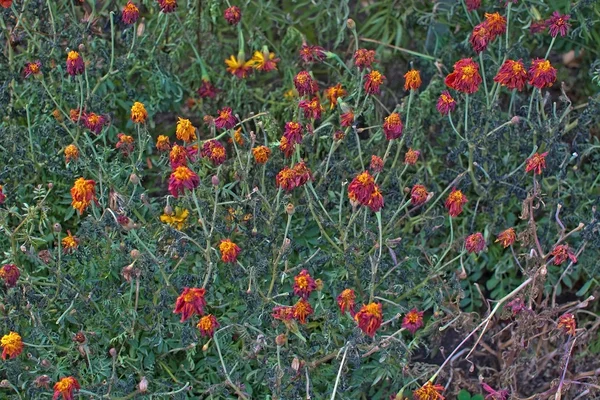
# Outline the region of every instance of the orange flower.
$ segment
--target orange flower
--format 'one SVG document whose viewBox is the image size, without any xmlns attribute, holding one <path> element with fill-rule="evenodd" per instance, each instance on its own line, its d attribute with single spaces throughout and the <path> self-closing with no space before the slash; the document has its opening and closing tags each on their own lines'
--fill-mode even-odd
<svg viewBox="0 0 600 400">
<path fill-rule="evenodd" d="M 330 87 L 326 90 L 326 96 L 330 103 L 330 109 L 332 109 L 337 106 L 337 99 L 340 97 L 344 97 L 347 93 L 345 89 L 343 89 L 341 83 L 339 83 L 334 86 Z"/>
<path fill-rule="evenodd" d="M 369 169 L 370 169 L 373 174 L 377 174 L 381 172 L 383 169 L 384 165 L 384 161 L 379 157 L 375 155 L 372 155 Z"/>
<path fill-rule="evenodd" d="M 477 232 L 468 236 L 465 241 L 465 246 L 466 250 L 470 253 L 479 253 L 484 250 L 486 245 L 484 237 L 481 233 Z"/>
<path fill-rule="evenodd" d="M 219 249 L 221 253 L 221 258 L 223 262 L 228 263 L 236 263 L 238 256 L 241 251 L 240 247 L 229 239 L 225 239 L 220 242 Z"/>
<path fill-rule="evenodd" d="M 24 347 L 21 336 L 18 333 L 10 331 L 9 334 L 3 336 L 0 340 L 0 345 L 3 349 L 2 354 L 2 359 L 6 360 L 8 355 L 8 359 L 13 359 L 17 357 L 22 352 Z"/>
<path fill-rule="evenodd" d="M 427 383 L 418 389 L 413 392 L 413 400 L 445 400 L 445 397 L 441 393 L 444 389 L 444 387 L 440 385 L 434 385 L 429 380 Z"/>
<path fill-rule="evenodd" d="M 515 242 L 516 238 L 516 234 L 514 228 L 511 227 L 500 233 L 494 243 L 499 242 L 504 246 L 502 247 L 506 248 L 510 246 Z"/>
<path fill-rule="evenodd" d="M 351 110 L 347 111 L 347 112 L 340 115 L 340 123 L 342 127 L 351 127 L 354 123 L 354 112 Z"/>
<path fill-rule="evenodd" d="M 224 163 L 226 159 L 226 151 L 224 146 L 218 141 L 213 139 L 214 140 L 209 140 L 204 143 L 201 152 L 200 151 L 201 156 L 208 159 L 216 166 L 220 165 Z"/>
<path fill-rule="evenodd" d="M 4 281 L 6 286 L 10 288 L 15 287 L 18 280 L 20 276 L 20 272 L 18 268 L 15 264 L 4 264 L 0 269 L 0 276 Z"/>
<path fill-rule="evenodd" d="M 367 94 L 380 94 L 380 86 L 386 78 L 386 77 L 376 70 L 374 70 L 368 73 L 364 84 L 364 88 Z"/>
<path fill-rule="evenodd" d="M 23 73 L 24 78 L 26 78 L 30 76 L 31 75 L 39 75 L 41 72 L 41 63 L 38 59 L 37 61 L 27 63 L 24 68 Z"/>
<path fill-rule="evenodd" d="M 303 109 L 304 117 L 308 119 L 311 118 L 315 120 L 320 119 L 323 111 L 324 110 L 320 102 L 318 97 L 314 96 L 311 100 L 301 100 L 299 103 L 299 108 Z"/>
<path fill-rule="evenodd" d="M 446 210 L 447 208 L 451 217 L 457 217 L 463 210 L 462 206 L 468 202 L 467 198 L 461 191 L 454 188 L 448 197 L 445 203 Z"/>
<path fill-rule="evenodd" d="M 400 138 L 402 134 L 403 130 L 403 126 L 399 113 L 394 112 L 384 119 L 383 130 L 387 140 L 391 140 Z"/>
<path fill-rule="evenodd" d="M 456 107 L 456 102 L 454 98 L 450 94 L 448 91 L 443 91 L 438 100 L 436 106 L 438 112 L 443 115 L 446 115 L 453 111 Z"/>
<path fill-rule="evenodd" d="M 294 170 L 288 167 L 284 167 L 276 176 L 276 186 L 287 191 L 291 191 L 297 186 L 296 181 L 296 174 Z M 284 136 L 282 139 L 282 143 L 285 138 Z"/>
<path fill-rule="evenodd" d="M 423 316 L 424 312 L 418 310 L 414 308 L 407 313 L 403 319 L 401 326 L 409 331 L 414 335 L 417 330 L 423 326 Z"/>
<path fill-rule="evenodd" d="M 348 188 L 348 196 L 351 201 L 358 202 L 362 204 L 367 204 L 375 188 L 375 182 L 373 178 L 367 170 L 353 179 Z"/>
<path fill-rule="evenodd" d="M 135 101 L 131 108 L 131 120 L 135 123 L 143 123 L 147 120 L 148 114 L 143 103 Z"/>
<path fill-rule="evenodd" d="M 454 64 L 454 71 L 447 76 L 445 82 L 448 87 L 466 94 L 471 94 L 477 92 L 479 86 L 482 82 L 482 79 L 479 73 L 479 66 L 470 58 L 462 59 Z"/>
<path fill-rule="evenodd" d="M 305 71 L 300 71 L 294 78 L 294 84 L 300 96 L 307 95 L 312 95 L 318 92 L 318 87 L 317 83 L 311 76 L 309 72 Z"/>
<path fill-rule="evenodd" d="M 186 166 L 180 165 L 171 173 L 169 180 L 169 184 L 168 189 L 171 194 L 176 198 L 181 194 L 183 194 L 185 189 L 192 190 L 199 185 L 199 178 L 197 174 Z"/>
<path fill-rule="evenodd" d="M 520 91 L 523 89 L 527 80 L 528 76 L 527 72 L 521 60 L 516 61 L 512 60 L 506 60 L 500 68 L 497 74 L 494 78 L 494 81 L 512 90 L 516 89 Z"/>
<path fill-rule="evenodd" d="M 568 335 L 574 336 L 576 332 L 576 321 L 574 315 L 570 313 L 566 313 L 559 317 L 557 328 L 559 329 L 563 329 L 565 333 L 570 334 Z"/>
<path fill-rule="evenodd" d="M 382 307 L 381 303 L 374 303 L 374 302 L 367 305 L 363 305 L 359 312 L 355 314 L 354 318 L 357 322 L 360 329 L 370 337 L 374 337 L 377 330 L 381 325 L 383 320 Z"/>
<path fill-rule="evenodd" d="M 79 121 L 81 112 L 77 109 L 70 109 L 69 114 L 69 116 L 72 122 L 76 123 Z"/>
<path fill-rule="evenodd" d="M 105 117 L 101 115 L 96 114 L 92 112 L 88 113 L 85 113 L 82 115 L 83 125 L 89 129 L 92 133 L 96 134 L 96 135 L 100 133 L 106 121 Z"/>
<path fill-rule="evenodd" d="M 298 275 L 294 277 L 294 284 L 293 288 L 294 294 L 302 298 L 306 299 L 310 296 L 311 292 L 316 289 L 316 285 L 315 281 L 311 276 L 306 269 L 303 269 Z"/>
<path fill-rule="evenodd" d="M 261 164 L 265 164 L 268 160 L 270 158 L 271 152 L 270 148 L 266 146 L 259 146 L 254 148 L 253 147 L 252 152 L 256 163 Z"/>
<path fill-rule="evenodd" d="M 414 70 L 410 70 L 404 75 L 405 81 L 404 89 L 407 90 L 418 90 L 422 83 L 419 71 L 412 69 Z"/>
<path fill-rule="evenodd" d="M 63 400 L 72 400 L 74 399 L 73 395 L 75 391 L 80 389 L 80 386 L 77 380 L 74 377 L 70 376 L 60 379 L 54 386 L 54 391 L 53 400 L 57 400 L 61 395 Z"/>
<path fill-rule="evenodd" d="M 230 58 L 225 60 L 226 65 L 228 66 L 226 70 L 236 77 L 240 79 L 246 78 L 252 71 L 252 60 L 246 61 L 239 54 L 237 59 L 234 55 L 231 55 Z"/>
<path fill-rule="evenodd" d="M 478 54 L 486 50 L 489 43 L 494 37 L 489 29 L 488 25 L 485 21 L 475 26 L 470 36 L 469 41 L 474 51 Z"/>
<path fill-rule="evenodd" d="M 165 13 L 169 13 L 174 12 L 177 7 L 177 1 L 175 0 L 158 0 L 159 6 L 162 12 Z"/>
<path fill-rule="evenodd" d="M 186 165 L 188 157 L 188 151 L 185 147 L 175 144 L 171 149 L 169 155 L 170 163 L 172 168 L 176 168 L 182 165 Z M 168 138 L 167 139 L 168 142 Z"/>
<path fill-rule="evenodd" d="M 496 36 L 500 35 L 504 35 L 506 31 L 506 22 L 507 24 L 506 18 L 502 16 L 497 12 L 495 13 L 485 13 L 485 22 L 484 22 L 487 26 L 487 28 L 493 36 L 492 39 Z"/>
<path fill-rule="evenodd" d="M 261 53 L 261 51 L 255 51 L 253 56 L 249 62 L 251 63 L 252 67 L 260 71 L 268 72 L 273 70 L 277 70 L 277 63 L 281 60 L 275 57 L 275 53 L 267 51 L 266 46 Z"/>
<path fill-rule="evenodd" d="M 204 308 L 206 304 L 205 298 L 206 290 L 203 288 L 191 288 L 185 287 L 181 294 L 177 299 L 173 313 L 178 314 L 182 314 L 180 322 L 184 322 L 195 314 L 202 315 L 204 314 Z"/>
<path fill-rule="evenodd" d="M 157 138 L 156 144 L 156 148 L 160 151 L 169 151 L 171 147 L 170 146 L 170 138 L 164 135 L 159 135 Z"/>
<path fill-rule="evenodd" d="M 415 184 L 411 190 L 411 204 L 414 206 L 418 206 L 425 203 L 427 201 L 428 195 L 429 195 L 425 186 L 419 184 Z"/>
<path fill-rule="evenodd" d="M 341 293 L 336 299 L 341 313 L 345 313 L 348 310 L 353 317 L 355 313 L 355 310 L 354 312 L 356 296 L 354 290 L 350 289 L 344 289 Z"/>
<path fill-rule="evenodd" d="M 128 2 L 125 6 L 122 11 L 122 19 L 125 24 L 132 24 L 136 22 L 138 20 L 139 16 L 139 10 L 137 6 L 130 1 L 128 1 Z"/>
<path fill-rule="evenodd" d="M 359 49 L 355 52 L 354 57 L 354 62 L 357 68 L 360 69 L 370 68 L 375 60 L 375 54 L 376 54 L 374 50 L 369 50 L 362 48 L 364 49 Z"/>
<path fill-rule="evenodd" d="M 77 147 L 73 144 L 69 144 L 71 145 L 66 146 L 64 150 L 66 164 L 73 160 L 77 160 L 79 157 L 79 151 Z"/>
<path fill-rule="evenodd" d="M 134 139 L 132 136 L 123 134 L 124 133 L 119 133 L 117 136 L 119 140 L 116 145 L 116 148 L 121 150 L 122 153 L 126 156 L 133 152 L 134 148 Z"/>
<path fill-rule="evenodd" d="M 245 142 L 242 133 L 241 134 L 242 129 L 240 126 L 239 128 L 235 130 L 233 140 L 234 138 L 235 143 L 236 143 L 241 146 L 243 146 Z M 230 138 L 229 140 L 231 140 Z"/>
<path fill-rule="evenodd" d="M 382 195 L 377 185 L 375 185 L 375 187 L 373 191 L 367 204 L 366 204 L 373 212 L 377 212 L 381 210 L 381 209 L 384 205 L 384 200 Z"/>
<path fill-rule="evenodd" d="M 293 317 L 297 320 L 302 324 L 306 324 L 306 318 L 313 314 L 313 310 L 309 302 L 302 297 L 292 308 Z"/>
<path fill-rule="evenodd" d="M 200 330 L 200 334 L 203 338 L 205 336 L 208 337 L 213 337 L 215 331 L 220 325 L 217 320 L 215 316 L 209 313 L 208 315 L 201 317 L 197 325 L 198 329 Z"/>
<path fill-rule="evenodd" d="M 79 244 L 79 239 L 71 234 L 70 230 L 67 230 L 67 236 L 66 236 L 61 240 L 61 244 L 63 247 L 63 252 L 64 254 L 68 254 L 74 252 L 77 248 Z"/>
<path fill-rule="evenodd" d="M 420 151 L 418 150 L 414 150 L 411 148 L 409 148 L 405 155 L 404 163 L 408 165 L 415 165 L 420 155 Z"/>
<path fill-rule="evenodd" d="M 535 176 L 535 174 L 540 175 L 546 167 L 546 163 L 545 159 L 549 152 L 547 152 L 540 154 L 536 152 L 533 156 L 526 160 L 526 172 L 530 172 L 533 171 Z"/>
<path fill-rule="evenodd" d="M 554 265 L 560 265 L 568 259 L 573 263 L 577 263 L 577 258 L 568 245 L 564 244 L 563 246 L 562 244 L 554 247 L 550 254 L 554 257 L 553 261 Z"/>
<path fill-rule="evenodd" d="M 293 307 L 285 306 L 277 306 L 273 308 L 272 317 L 275 319 L 280 320 L 285 322 L 288 321 L 292 320 L 294 317 L 294 312 Z"/>
<path fill-rule="evenodd" d="M 95 181 L 91 180 L 87 180 L 80 176 L 75 182 L 73 186 L 70 191 L 72 199 L 72 207 L 77 210 L 81 213 L 91 204 L 91 202 L 96 200 L 95 193 Z"/>
<path fill-rule="evenodd" d="M 187 143 L 197 140 L 195 130 L 197 129 L 194 127 L 189 119 L 185 119 L 178 117 L 178 120 L 176 128 L 176 135 L 177 139 L 181 140 Z"/>
<path fill-rule="evenodd" d="M 85 68 L 83 60 L 79 53 L 75 51 L 69 51 L 67 59 L 67 73 L 72 76 L 79 75 L 83 73 Z"/>
<path fill-rule="evenodd" d="M 534 59 L 530 68 L 528 71 L 529 80 L 529 84 L 530 84 L 539 89 L 546 87 L 551 87 L 556 80 L 556 75 L 557 71 L 551 64 L 548 60 L 542 59 Z"/>
</svg>

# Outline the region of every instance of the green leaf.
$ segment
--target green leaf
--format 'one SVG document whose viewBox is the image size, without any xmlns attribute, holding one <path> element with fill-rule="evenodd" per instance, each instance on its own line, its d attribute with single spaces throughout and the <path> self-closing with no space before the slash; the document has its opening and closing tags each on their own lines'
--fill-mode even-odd
<svg viewBox="0 0 600 400">
<path fill-rule="evenodd" d="M 594 281 L 593 279 L 587 281 L 576 294 L 578 296 L 582 296 L 586 294 Z"/>
<path fill-rule="evenodd" d="M 458 400 L 471 400 L 471 395 L 466 389 L 462 389 L 459 393 L 457 399 Z"/>
</svg>

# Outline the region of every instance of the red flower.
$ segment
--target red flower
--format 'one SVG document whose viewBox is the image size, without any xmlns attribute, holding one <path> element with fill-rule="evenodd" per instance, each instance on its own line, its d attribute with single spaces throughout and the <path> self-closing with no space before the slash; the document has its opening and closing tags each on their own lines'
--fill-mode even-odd
<svg viewBox="0 0 600 400">
<path fill-rule="evenodd" d="M 564 332 L 572 336 L 574 336 L 576 332 L 576 321 L 574 315 L 570 313 L 566 313 L 559 317 L 559 318 L 557 326 L 558 329 L 563 329 Z"/>
<path fill-rule="evenodd" d="M 292 121 L 286 123 L 284 129 L 284 136 L 290 143 L 295 144 L 302 142 L 302 125 L 297 122 Z"/>
<path fill-rule="evenodd" d="M 358 69 L 365 69 L 370 68 L 375 61 L 375 54 L 376 54 L 374 50 L 369 50 L 362 48 L 364 49 L 359 49 L 355 52 L 354 57 L 354 63 Z"/>
<path fill-rule="evenodd" d="M 548 60 L 542 59 L 534 59 L 531 66 L 528 71 L 529 83 L 539 89 L 546 87 L 551 87 L 556 80 L 556 75 L 557 71 L 551 64 Z"/>
<path fill-rule="evenodd" d="M 556 245 L 550 254 L 554 257 L 554 262 L 553 260 L 554 265 L 560 265 L 568 259 L 573 263 L 577 263 L 577 258 L 568 245 Z"/>
<path fill-rule="evenodd" d="M 284 167 L 276 176 L 276 185 L 284 190 L 289 191 L 293 190 L 296 186 L 296 174 L 294 170 L 288 167 Z"/>
<path fill-rule="evenodd" d="M 373 178 L 367 170 L 353 179 L 348 188 L 348 196 L 350 200 L 358 202 L 362 204 L 367 204 L 375 188 L 375 182 Z"/>
<path fill-rule="evenodd" d="M 234 127 L 236 123 L 237 119 L 233 114 L 231 107 L 226 107 L 218 111 L 219 115 L 216 119 L 215 117 L 214 123 L 217 128 L 224 129 L 230 129 Z"/>
<path fill-rule="evenodd" d="M 128 156 L 134 149 L 134 139 L 132 136 L 126 135 L 120 132 L 117 136 L 119 140 L 116 145 L 116 148 L 121 150 L 123 154 L 123 155 Z"/>
<path fill-rule="evenodd" d="M 313 179 L 312 174 L 310 170 L 306 165 L 304 161 L 300 161 L 300 162 L 294 165 L 293 169 L 295 174 L 296 186 L 299 187 L 303 185 L 308 181 Z"/>
<path fill-rule="evenodd" d="M 492 40 L 497 36 L 505 34 L 506 30 L 506 19 L 498 13 L 485 13 L 485 23 L 488 29 L 492 36 Z"/>
<path fill-rule="evenodd" d="M 504 246 L 502 247 L 506 248 L 510 246 L 515 242 L 516 238 L 516 234 L 514 228 L 511 227 L 500 233 L 495 241 L 495 242 L 499 242 Z"/>
<path fill-rule="evenodd" d="M 72 400 L 74 399 L 73 395 L 75 391 L 80 389 L 80 386 L 77 380 L 74 377 L 70 376 L 61 379 L 53 387 L 54 391 L 53 400 L 57 400 L 61 395 L 63 400 Z"/>
<path fill-rule="evenodd" d="M 223 145 L 219 141 L 212 139 L 214 140 L 209 140 L 204 143 L 200 153 L 202 157 L 209 159 L 212 163 L 216 166 L 220 165 L 224 163 L 226 159 L 226 151 Z"/>
<path fill-rule="evenodd" d="M 381 325 L 383 320 L 382 307 L 381 303 L 371 303 L 367 305 L 363 305 L 359 312 L 355 314 L 354 318 L 357 322 L 360 329 L 370 337 L 374 337 L 377 330 Z"/>
<path fill-rule="evenodd" d="M 176 198 L 183 194 L 185 189 L 192 190 L 199 185 L 199 178 L 197 174 L 193 171 L 184 165 L 179 165 L 171 174 L 169 180 L 169 184 L 168 189 L 171 194 Z"/>
<path fill-rule="evenodd" d="M 529 29 L 531 34 L 534 34 L 542 32 L 546 29 L 547 25 L 546 26 L 546 21 L 542 20 L 539 20 L 531 22 Z"/>
<path fill-rule="evenodd" d="M 373 191 L 370 196 L 370 198 L 367 204 L 366 204 L 373 212 L 377 212 L 381 210 L 381 209 L 384 205 L 384 200 L 382 195 L 377 185 L 375 185 L 375 187 Z"/>
<path fill-rule="evenodd" d="M 454 188 L 448 197 L 445 203 L 445 207 L 449 212 L 450 216 L 455 217 L 459 215 L 463 210 L 462 206 L 468 202 L 467 198 L 461 191 Z"/>
<path fill-rule="evenodd" d="M 307 95 L 312 95 L 318 93 L 318 87 L 317 83 L 311 76 L 308 71 L 300 71 L 294 78 L 294 84 L 300 96 Z"/>
<path fill-rule="evenodd" d="M 305 324 L 308 316 L 312 315 L 314 311 L 309 303 L 306 299 L 302 298 L 292 307 L 292 312 L 294 319 L 298 320 L 301 324 Z"/>
<path fill-rule="evenodd" d="M 283 321 L 289 321 L 293 319 L 294 317 L 294 312 L 293 307 L 285 306 L 277 306 L 273 308 L 272 317 L 275 319 Z"/>
<path fill-rule="evenodd" d="M 552 15 L 545 23 L 549 28 L 549 32 L 552 38 L 556 37 L 559 33 L 563 38 L 567 34 L 569 29 L 571 25 L 568 22 L 570 15 L 561 15 L 558 11 L 554 11 Z"/>
<path fill-rule="evenodd" d="M 0 269 L 0 276 L 4 281 L 5 285 L 10 288 L 16 286 L 16 283 L 20 276 L 20 272 L 18 268 L 15 264 L 4 264 Z"/>
<path fill-rule="evenodd" d="M 418 310 L 414 308 L 407 313 L 403 319 L 401 326 L 409 331 L 414 335 L 417 330 L 423 327 L 423 316 L 424 312 Z"/>
<path fill-rule="evenodd" d="M 533 156 L 526 160 L 526 172 L 533 171 L 535 176 L 535 174 L 540 175 L 546 167 L 546 161 L 545 159 L 549 152 L 547 152 L 540 154 L 536 152 Z"/>
<path fill-rule="evenodd" d="M 409 148 L 407 152 L 405 154 L 404 163 L 408 165 L 415 165 L 420 155 L 420 151 Z"/>
<path fill-rule="evenodd" d="M 468 11 L 472 11 L 478 9 L 481 5 L 481 0 L 465 0 L 467 8 Z"/>
<path fill-rule="evenodd" d="M 453 98 L 448 91 L 443 91 L 438 100 L 436 106 L 438 112 L 443 115 L 446 115 L 453 111 L 456 107 L 456 102 Z"/>
<path fill-rule="evenodd" d="M 284 157 L 288 158 L 292 156 L 294 152 L 296 144 L 290 140 L 285 135 L 281 137 L 280 142 L 279 149 L 283 152 L 284 156 Z"/>
<path fill-rule="evenodd" d="M 351 127 L 354 123 L 354 112 L 351 110 L 347 111 L 347 112 L 340 115 L 340 123 L 342 127 Z"/>
<path fill-rule="evenodd" d="M 383 128 L 385 136 L 387 140 L 391 140 L 400 138 L 402 136 L 403 126 L 399 113 L 394 112 L 384 119 Z"/>
<path fill-rule="evenodd" d="M 77 210 L 81 213 L 91 204 L 91 202 L 96 200 L 95 193 L 95 181 L 91 180 L 87 180 L 81 177 L 75 181 L 74 185 L 71 189 L 70 192 L 72 199 L 72 207 Z"/>
<path fill-rule="evenodd" d="M 354 290 L 350 289 L 346 289 L 341 292 L 341 294 L 337 296 L 336 300 L 339 307 L 341 313 L 345 313 L 348 310 L 353 317 L 355 314 L 355 310 L 354 312 L 356 296 Z"/>
<path fill-rule="evenodd" d="M 471 34 L 469 41 L 474 51 L 478 54 L 481 52 L 486 50 L 489 43 L 493 38 L 492 32 L 488 29 L 488 25 L 485 21 L 475 26 Z"/>
<path fill-rule="evenodd" d="M 419 71 L 412 69 L 414 70 L 410 70 L 404 75 L 405 81 L 404 89 L 407 90 L 416 90 L 420 87 L 422 83 Z"/>
<path fill-rule="evenodd" d="M 139 16 L 139 10 L 137 6 L 130 1 L 128 1 L 128 2 L 125 6 L 122 11 L 122 19 L 125 24 L 132 24 L 136 22 L 138 20 Z"/>
<path fill-rule="evenodd" d="M 311 118 L 316 120 L 321 118 L 321 114 L 324 110 L 320 102 L 318 97 L 314 96 L 311 100 L 301 100 L 299 103 L 299 107 L 303 110 L 305 119 Z"/>
<path fill-rule="evenodd" d="M 447 76 L 445 82 L 448 87 L 466 94 L 471 94 L 477 92 L 479 86 L 482 82 L 482 79 L 479 73 L 479 66 L 470 58 L 462 59 L 454 64 L 454 71 Z"/>
<path fill-rule="evenodd" d="M 306 63 L 319 62 L 326 58 L 326 53 L 325 49 L 319 46 L 311 45 L 307 45 L 305 42 L 300 49 L 299 53 L 302 60 Z"/>
<path fill-rule="evenodd" d="M 200 318 L 199 322 L 198 322 L 197 326 L 200 331 L 200 335 L 203 337 L 208 337 L 212 338 L 216 329 L 220 326 L 215 316 L 211 314 L 209 314 Z"/>
<path fill-rule="evenodd" d="M 188 152 L 186 148 L 177 144 L 174 144 L 170 151 L 169 156 L 171 167 L 175 169 L 179 166 L 186 165 L 188 157 Z"/>
<path fill-rule="evenodd" d="M 206 291 L 204 288 L 191 288 L 185 287 L 181 294 L 177 299 L 173 313 L 178 314 L 182 314 L 180 322 L 184 322 L 195 314 L 200 315 L 204 315 L 204 308 L 206 305 L 205 297 Z"/>
<path fill-rule="evenodd" d="M 383 170 L 384 164 L 383 160 L 379 157 L 375 155 L 372 155 L 370 165 L 370 169 L 373 174 L 377 174 L 381 172 Z"/>
<path fill-rule="evenodd" d="M 306 299 L 310 296 L 311 292 L 316 289 L 316 284 L 314 279 L 310 275 L 306 269 L 303 269 L 298 275 L 294 277 L 294 284 L 293 288 L 294 294 L 302 298 Z"/>
<path fill-rule="evenodd" d="M 486 246 L 484 237 L 480 232 L 469 235 L 465 241 L 465 246 L 466 250 L 470 253 L 475 253 L 477 254 L 484 250 Z"/>
<path fill-rule="evenodd" d="M 0 185 L 0 205 L 4 203 L 6 199 L 6 195 L 3 192 L 3 185 Z M 67 148 L 69 147 L 68 145 Z M 68 160 L 67 161 L 68 163 Z"/>
<path fill-rule="evenodd" d="M 212 98 L 216 97 L 216 96 L 219 91 L 208 79 L 202 79 L 201 87 L 197 90 L 198 94 L 201 98 Z"/>
<path fill-rule="evenodd" d="M 221 253 L 221 258 L 223 262 L 228 263 L 232 263 L 232 264 L 237 262 L 237 258 L 240 252 L 241 252 L 241 248 L 236 244 L 229 239 L 223 239 L 219 245 L 219 249 Z"/>
<path fill-rule="evenodd" d="M 445 397 L 440 393 L 444 391 L 444 387 L 440 385 L 435 385 L 429 380 L 427 383 L 413 392 L 413 400 L 445 400 Z"/>
<path fill-rule="evenodd" d="M 31 75 L 39 75 L 41 72 L 41 62 L 38 60 L 34 62 L 30 62 L 25 65 L 23 72 L 23 77 L 26 78 L 30 76 Z"/>
<path fill-rule="evenodd" d="M 528 78 L 527 72 L 521 60 L 516 61 L 512 60 L 506 60 L 500 68 L 497 74 L 494 78 L 494 81 L 512 90 L 516 89 L 520 91 L 523 89 Z"/>
<path fill-rule="evenodd" d="M 380 94 L 380 86 L 386 78 L 386 77 L 376 70 L 372 70 L 366 77 L 366 80 L 364 84 L 364 88 L 367 94 Z"/>
<path fill-rule="evenodd" d="M 414 206 L 418 206 L 423 204 L 427 201 L 428 195 L 427 188 L 423 185 L 417 184 L 416 183 L 411 190 L 411 204 Z"/>
<path fill-rule="evenodd" d="M 506 307 L 510 308 L 513 315 L 514 317 L 522 311 L 527 309 L 526 305 L 525 304 L 521 298 L 517 298 L 507 303 Z"/>
<path fill-rule="evenodd" d="M 162 12 L 165 13 L 169 13 L 174 12 L 177 7 L 177 1 L 175 0 L 158 0 L 159 6 Z"/>
<path fill-rule="evenodd" d="M 67 73 L 72 76 L 79 75 L 83 73 L 85 68 L 83 60 L 79 53 L 75 51 L 69 51 L 67 59 Z"/>
<path fill-rule="evenodd" d="M 106 120 L 104 116 L 96 114 L 92 112 L 90 113 L 85 113 L 82 115 L 83 123 L 91 132 L 97 135 L 101 132 Z"/>
<path fill-rule="evenodd" d="M 0 0 L 0 6 L 1 6 L 6 9 L 11 7 L 12 3 L 12 0 Z"/>
<path fill-rule="evenodd" d="M 227 8 L 224 12 L 224 17 L 227 21 L 229 25 L 236 25 L 240 22 L 242 15 L 240 8 L 236 6 L 232 6 Z"/>
</svg>

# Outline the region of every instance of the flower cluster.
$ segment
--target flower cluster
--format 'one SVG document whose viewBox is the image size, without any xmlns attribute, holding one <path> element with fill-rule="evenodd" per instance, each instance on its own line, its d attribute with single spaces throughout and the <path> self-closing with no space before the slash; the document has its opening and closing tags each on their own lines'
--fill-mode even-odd
<svg viewBox="0 0 600 400">
<path fill-rule="evenodd" d="M 307 183 L 308 181 L 313 179 L 312 174 L 310 170 L 302 160 L 291 168 L 285 166 L 276 176 L 276 185 L 282 189 L 288 191 L 290 191 Z"/>
<path fill-rule="evenodd" d="M 348 196 L 351 201 L 355 202 L 368 207 L 373 211 L 376 212 L 380 211 L 384 204 L 384 200 L 378 186 L 375 182 L 375 180 L 371 174 L 367 171 L 365 171 L 354 178 L 348 188 Z"/>
<path fill-rule="evenodd" d="M 477 53 L 484 51 L 491 42 L 497 37 L 504 34 L 506 30 L 506 19 L 498 13 L 485 13 L 485 20 L 479 24 L 475 26 L 469 40 L 474 51 Z"/>
</svg>

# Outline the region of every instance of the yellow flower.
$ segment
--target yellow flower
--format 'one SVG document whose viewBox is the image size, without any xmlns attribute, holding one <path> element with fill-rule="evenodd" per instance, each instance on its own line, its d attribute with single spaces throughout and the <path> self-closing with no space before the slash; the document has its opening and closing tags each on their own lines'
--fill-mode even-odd
<svg viewBox="0 0 600 400">
<path fill-rule="evenodd" d="M 228 66 L 227 71 L 239 78 L 246 78 L 249 73 L 251 72 L 253 63 L 252 60 L 246 61 L 242 58 L 237 58 L 232 55 L 231 54 L 230 58 L 225 60 L 226 65 Z"/>
<path fill-rule="evenodd" d="M 195 130 L 196 128 L 194 127 L 189 119 L 185 119 L 178 117 L 178 120 L 176 129 L 176 133 L 177 139 L 181 140 L 185 142 L 191 142 L 196 140 L 196 135 Z"/>
<path fill-rule="evenodd" d="M 175 207 L 175 214 L 171 215 L 164 214 L 160 216 L 161 222 L 167 223 L 172 227 L 178 230 L 182 230 L 185 225 L 190 213 L 189 210 L 179 207 Z"/>
<path fill-rule="evenodd" d="M 275 58 L 275 54 L 273 52 L 259 51 L 255 51 L 253 57 L 249 62 L 253 68 L 258 70 L 267 72 L 273 70 L 277 70 L 277 62 L 279 62 L 279 58 Z"/>
<path fill-rule="evenodd" d="M 144 123 L 148 115 L 148 114 L 143 103 L 139 102 L 134 102 L 133 106 L 131 108 L 131 120 L 135 123 Z"/>
<path fill-rule="evenodd" d="M 7 356 L 10 359 L 17 357 L 23 350 L 24 345 L 23 344 L 21 336 L 17 333 L 12 331 L 8 334 L 3 336 L 0 340 L 0 345 L 3 349 L 2 354 L 2 359 L 6 360 Z"/>
</svg>

